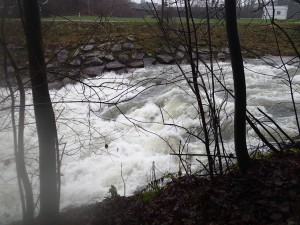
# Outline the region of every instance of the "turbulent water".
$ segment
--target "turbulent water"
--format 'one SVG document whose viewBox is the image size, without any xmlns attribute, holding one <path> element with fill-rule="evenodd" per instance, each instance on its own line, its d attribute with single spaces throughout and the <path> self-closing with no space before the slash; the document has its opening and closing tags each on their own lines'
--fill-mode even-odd
<svg viewBox="0 0 300 225">
<path fill-rule="evenodd" d="M 120 194 L 130 195 L 135 191 L 144 187 L 151 178 L 151 173 L 154 164 L 157 178 L 169 172 L 177 172 L 179 168 L 179 163 L 176 157 L 168 154 L 173 151 L 178 151 L 180 144 L 188 140 L 188 144 L 185 149 L 192 153 L 203 153 L 204 149 L 199 140 L 188 136 L 186 130 L 196 132 L 199 127 L 195 97 L 176 66 L 158 66 L 135 70 L 125 74 L 106 73 L 94 79 L 85 80 L 84 83 L 70 84 L 59 90 L 50 90 L 57 120 L 60 149 L 63 154 L 61 172 L 62 176 L 61 197 L 61 208 L 76 205 L 86 204 L 99 201 L 108 195 L 109 186 L 114 185 Z M 292 77 L 296 102 L 299 103 L 299 94 L 297 90 L 300 84 L 300 73 L 296 64 L 281 66 L 281 60 L 273 57 L 268 60 L 268 64 L 259 60 L 249 60 L 245 62 L 248 108 L 254 115 L 260 117 L 257 107 L 261 108 L 280 124 L 285 131 L 292 136 L 297 134 L 296 124 L 291 106 L 290 88 L 286 85 L 286 68 Z M 13 161 L 13 145 L 9 111 L 10 101 L 7 90 L 2 89 L 0 93 L 1 102 L 0 122 L 0 222 L 20 217 L 20 205 L 16 180 L 15 165 Z M 25 142 L 29 172 L 34 188 L 38 189 L 37 144 L 30 90 L 27 90 Z M 228 149 L 232 149 L 232 124 L 233 103 L 232 96 L 228 98 L 221 115 L 225 144 Z M 216 75 L 224 78 L 226 86 L 230 91 L 233 85 L 230 63 L 222 63 L 214 66 Z M 223 103 L 224 93 L 220 84 L 215 84 L 217 106 Z M 259 143 L 251 129 L 249 129 L 248 138 L 248 144 L 253 147 Z M 199 162 L 191 160 L 192 171 L 197 171 L 200 167 Z M 204 66 L 200 66 L 201 73 L 206 74 L 209 70 Z M 183 69 L 189 77 L 190 66 L 183 66 Z M 163 125 L 168 124 L 176 124 L 177 126 Z"/>
</svg>

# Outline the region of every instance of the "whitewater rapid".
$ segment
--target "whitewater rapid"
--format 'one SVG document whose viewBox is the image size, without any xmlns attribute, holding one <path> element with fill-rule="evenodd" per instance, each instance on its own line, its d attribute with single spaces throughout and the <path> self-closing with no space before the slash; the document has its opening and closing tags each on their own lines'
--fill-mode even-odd
<svg viewBox="0 0 300 225">
<path fill-rule="evenodd" d="M 156 176 L 159 177 L 170 172 L 178 172 L 180 165 L 176 157 L 169 154 L 173 151 L 177 151 L 181 143 L 185 142 L 187 138 L 186 132 L 182 127 L 193 130 L 199 127 L 197 116 L 195 97 L 180 74 L 180 70 L 175 66 L 167 65 L 133 70 L 125 74 L 117 74 L 113 72 L 105 73 L 99 77 L 86 79 L 84 83 L 69 84 L 59 90 L 50 90 L 56 117 L 61 154 L 63 152 L 61 172 L 62 179 L 61 190 L 61 208 L 96 202 L 108 196 L 109 186 L 114 185 L 120 195 L 130 195 L 146 186 L 150 179 L 151 170 L 154 164 L 156 168 Z M 261 108 L 280 124 L 285 131 L 292 136 L 298 134 L 293 112 L 291 108 L 289 87 L 283 82 L 285 75 L 281 67 L 276 68 L 258 60 L 249 60 L 245 62 L 248 108 L 254 115 L 261 116 L 256 107 Z M 7 90 L 2 87 L 0 97 L 2 101 L 0 116 L 0 222 L 20 217 L 20 204 L 16 180 L 15 165 L 13 161 L 13 145 L 9 109 L 5 110 L 10 104 L 9 99 L 3 100 L 9 95 Z M 38 169 L 37 165 L 38 151 L 31 96 L 31 92 L 27 89 L 25 142 L 30 178 L 36 190 L 38 186 Z M 223 121 L 225 145 L 232 150 L 232 130 L 233 100 L 229 97 L 226 106 L 227 119 Z M 227 88 L 232 89 L 233 84 L 230 63 L 219 63 L 215 72 L 224 74 Z M 300 74 L 297 64 L 285 65 L 292 76 L 295 90 L 300 87 Z M 199 140 L 191 138 L 188 145 L 188 151 L 192 153 L 203 153 L 204 149 Z M 259 143 L 253 132 L 249 128 L 248 144 L 254 146 Z M 192 170 L 197 171 L 201 166 L 197 163 L 192 161 Z M 216 99 L 217 104 L 221 104 L 223 96 L 220 92 Z M 179 127 L 163 125 L 163 122 L 170 124 L 176 123 Z M 295 91 L 295 100 L 299 103 L 299 93 Z M 202 73 L 208 72 L 206 67 L 200 66 Z M 191 70 L 187 65 L 182 67 L 187 72 Z M 273 65 L 281 62 L 275 61 L 270 61 Z M 35 200 L 39 196 L 35 190 Z M 217 85 L 216 90 L 221 87 Z"/>
</svg>

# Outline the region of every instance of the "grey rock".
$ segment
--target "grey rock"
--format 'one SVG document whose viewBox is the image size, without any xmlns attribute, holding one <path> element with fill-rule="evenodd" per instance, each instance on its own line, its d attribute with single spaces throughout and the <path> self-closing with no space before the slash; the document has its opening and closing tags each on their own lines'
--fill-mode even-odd
<svg viewBox="0 0 300 225">
<path fill-rule="evenodd" d="M 168 55 L 157 55 L 157 58 L 160 63 L 167 64 L 174 62 L 174 58 Z"/>
<path fill-rule="evenodd" d="M 74 53 L 73 52 L 73 57 L 75 57 L 81 54 L 81 49 L 76 49 Z"/>
<path fill-rule="evenodd" d="M 84 69 L 83 72 L 85 74 L 89 76 L 94 77 L 102 74 L 103 70 L 104 70 L 105 66 L 92 66 L 94 67 L 89 67 Z"/>
<path fill-rule="evenodd" d="M 93 57 L 88 59 L 86 59 L 88 60 L 84 62 L 84 65 L 89 66 L 100 66 L 104 63 L 103 62 L 99 57 Z"/>
<path fill-rule="evenodd" d="M 137 60 L 142 60 L 145 54 L 143 53 L 133 53 L 131 57 L 132 59 Z"/>
<path fill-rule="evenodd" d="M 178 60 L 180 60 L 184 58 L 185 54 L 184 53 L 179 51 L 178 53 L 177 51 L 175 58 Z"/>
<path fill-rule="evenodd" d="M 80 67 L 81 65 L 81 60 L 77 58 L 73 59 L 69 62 L 69 65 L 77 67 Z"/>
<path fill-rule="evenodd" d="M 227 56 L 223 53 L 218 53 L 217 56 L 218 59 L 223 61 L 227 59 Z"/>
<path fill-rule="evenodd" d="M 178 48 L 178 50 L 182 52 L 186 52 L 186 50 L 187 48 L 182 45 L 181 44 Z"/>
<path fill-rule="evenodd" d="M 58 79 L 57 74 L 55 73 L 47 73 L 47 78 L 48 82 L 52 82 Z"/>
<path fill-rule="evenodd" d="M 102 54 L 104 54 L 100 51 L 95 51 L 85 54 L 86 57 L 97 57 L 95 56 L 101 57 Z"/>
<path fill-rule="evenodd" d="M 132 35 L 130 35 L 126 38 L 130 41 L 135 41 L 135 37 Z"/>
<path fill-rule="evenodd" d="M 121 51 L 122 48 L 120 44 L 115 44 L 111 49 L 112 52 L 116 52 Z"/>
<path fill-rule="evenodd" d="M 131 62 L 129 65 L 129 67 L 136 68 L 143 68 L 144 67 L 144 63 L 143 60 L 139 60 L 137 61 Z"/>
<path fill-rule="evenodd" d="M 108 43 L 104 43 L 99 45 L 99 47 L 98 45 L 99 49 L 104 50 L 106 50 L 110 48 L 111 44 L 109 41 Z"/>
<path fill-rule="evenodd" d="M 53 70 L 59 67 L 58 66 L 56 63 L 47 63 L 46 68 L 50 70 Z"/>
<path fill-rule="evenodd" d="M 106 55 L 102 55 L 101 58 L 108 61 L 114 61 L 115 59 L 113 55 L 111 54 L 104 54 Z"/>
<path fill-rule="evenodd" d="M 127 43 L 123 43 L 122 46 L 123 48 L 128 49 L 133 49 L 134 48 L 134 44 L 126 42 Z"/>
<path fill-rule="evenodd" d="M 14 50 L 23 49 L 24 47 L 25 46 L 14 43 L 9 43 L 8 45 L 7 43 L 7 48 L 11 50 Z"/>
<path fill-rule="evenodd" d="M 57 53 L 57 60 L 60 62 L 65 62 L 68 57 L 69 51 L 65 49 L 62 50 L 58 52 Z"/>
<path fill-rule="evenodd" d="M 80 70 L 78 69 L 73 69 L 69 71 L 68 74 L 69 77 L 75 77 L 79 75 L 80 74 Z"/>
<path fill-rule="evenodd" d="M 148 58 L 143 58 L 144 66 L 145 67 L 147 67 L 153 65 L 156 61 L 156 59 L 151 57 L 146 57 Z"/>
<path fill-rule="evenodd" d="M 120 69 L 125 68 L 125 65 L 117 61 L 112 61 L 114 62 L 111 62 L 107 64 L 106 65 L 106 69 L 111 70 L 116 70 Z"/>
<path fill-rule="evenodd" d="M 202 48 L 204 49 L 200 49 L 198 52 L 198 54 L 202 54 L 200 55 L 206 54 L 210 54 L 210 50 L 206 48 Z"/>
<path fill-rule="evenodd" d="M 173 47 L 172 47 L 166 46 L 168 47 L 164 47 L 165 51 L 165 52 L 170 54 L 171 53 L 175 53 L 176 49 Z"/>
<path fill-rule="evenodd" d="M 117 56 L 119 62 L 123 63 L 127 63 L 129 60 L 129 58 L 127 54 L 123 53 Z"/>
<path fill-rule="evenodd" d="M 91 51 L 95 46 L 93 44 L 89 44 L 84 46 L 83 45 L 82 50 L 88 52 L 86 51 Z"/>
<path fill-rule="evenodd" d="M 95 44 L 95 40 L 93 39 L 91 39 L 87 42 L 90 44 Z"/>
</svg>

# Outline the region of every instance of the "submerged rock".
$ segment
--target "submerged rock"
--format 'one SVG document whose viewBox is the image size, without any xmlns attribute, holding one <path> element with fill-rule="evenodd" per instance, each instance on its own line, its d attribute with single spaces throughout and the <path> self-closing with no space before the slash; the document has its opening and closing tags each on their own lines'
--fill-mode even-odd
<svg viewBox="0 0 300 225">
<path fill-rule="evenodd" d="M 112 52 L 116 52 L 121 51 L 122 48 L 120 44 L 115 44 L 111 49 Z"/>
<path fill-rule="evenodd" d="M 153 65 L 156 61 L 156 59 L 151 57 L 146 57 L 148 58 L 143 58 L 144 67 L 147 67 Z"/>
<path fill-rule="evenodd" d="M 82 48 L 83 51 L 89 51 L 93 49 L 94 47 L 94 45 L 90 44 L 87 45 Z"/>
<path fill-rule="evenodd" d="M 134 48 L 134 44 L 130 43 L 126 43 L 128 42 L 125 43 L 121 46 L 126 49 L 133 49 Z"/>
</svg>

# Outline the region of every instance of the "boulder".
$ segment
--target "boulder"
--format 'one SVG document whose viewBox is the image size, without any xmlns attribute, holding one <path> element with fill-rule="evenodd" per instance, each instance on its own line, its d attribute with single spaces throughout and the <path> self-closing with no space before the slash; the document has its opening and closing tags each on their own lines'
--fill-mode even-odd
<svg viewBox="0 0 300 225">
<path fill-rule="evenodd" d="M 133 49 L 134 48 L 134 44 L 126 42 L 127 43 L 123 43 L 122 47 L 126 49 Z"/>
<path fill-rule="evenodd" d="M 91 39 L 87 42 L 90 44 L 95 44 L 95 40 L 93 39 Z"/>
<path fill-rule="evenodd" d="M 115 60 L 114 56 L 111 54 L 106 54 L 99 57 L 107 61 L 111 61 L 110 62 Z"/>
<path fill-rule="evenodd" d="M 94 57 L 87 59 L 84 63 L 85 66 L 100 66 L 104 63 L 103 62 L 99 57 Z"/>
<path fill-rule="evenodd" d="M 120 44 L 115 44 L 111 49 L 112 52 L 116 52 L 121 51 L 122 48 Z"/>
<path fill-rule="evenodd" d="M 131 57 L 132 59 L 137 60 L 142 60 L 145 54 L 143 53 L 133 53 Z"/>
<path fill-rule="evenodd" d="M 156 59 L 151 57 L 146 57 L 148 58 L 143 58 L 144 67 L 147 67 L 153 65 L 156 61 Z"/>
<path fill-rule="evenodd" d="M 126 38 L 130 41 L 135 41 L 135 37 L 132 35 L 130 35 Z"/>
<path fill-rule="evenodd" d="M 106 69 L 111 70 L 116 70 L 120 69 L 125 68 L 125 65 L 117 61 L 114 61 L 106 64 Z"/>
<path fill-rule="evenodd" d="M 93 77 L 100 75 L 101 75 L 105 67 L 106 66 L 92 66 L 94 67 L 89 67 L 84 69 L 82 72 L 87 75 Z"/>
<path fill-rule="evenodd" d="M 179 51 L 178 53 L 177 51 L 175 58 L 178 60 L 182 60 L 184 58 L 185 54 L 183 52 Z"/>
<path fill-rule="evenodd" d="M 157 55 L 157 58 L 159 62 L 165 64 L 169 64 L 173 62 L 174 62 L 174 58 L 168 55 Z"/>
<path fill-rule="evenodd" d="M 81 66 L 81 60 L 77 58 L 75 58 L 74 60 L 73 58 L 70 62 L 69 60 L 69 64 L 70 66 L 79 67 Z"/>
<path fill-rule="evenodd" d="M 69 51 L 65 49 L 58 51 L 57 54 L 57 59 L 58 61 L 63 63 L 64 62 L 65 62 L 68 57 Z"/>
<path fill-rule="evenodd" d="M 93 44 L 89 44 L 84 46 L 83 45 L 82 50 L 88 52 L 86 51 L 91 51 L 94 47 L 94 45 Z"/>
<path fill-rule="evenodd" d="M 98 57 L 102 55 L 103 53 L 100 51 L 95 51 L 85 54 L 86 57 L 94 57 L 98 56 Z"/>
<path fill-rule="evenodd" d="M 129 65 L 129 67 L 136 68 L 143 68 L 144 67 L 144 63 L 143 60 L 136 60 L 138 61 L 131 62 Z"/>
<path fill-rule="evenodd" d="M 128 63 L 129 59 L 128 55 L 124 53 L 120 54 L 117 56 L 119 62 L 124 63 L 124 64 Z"/>
</svg>

